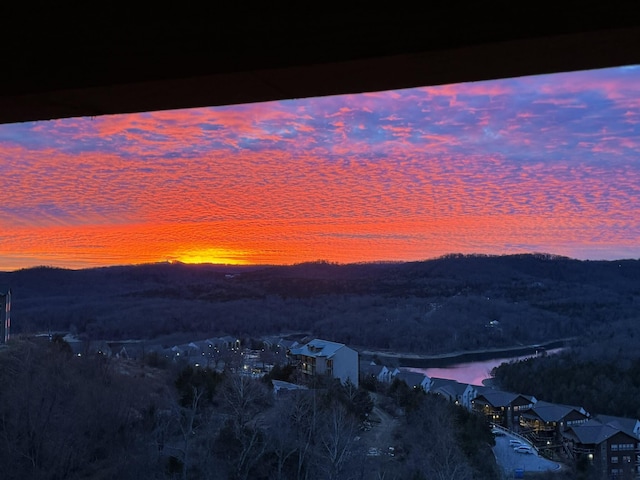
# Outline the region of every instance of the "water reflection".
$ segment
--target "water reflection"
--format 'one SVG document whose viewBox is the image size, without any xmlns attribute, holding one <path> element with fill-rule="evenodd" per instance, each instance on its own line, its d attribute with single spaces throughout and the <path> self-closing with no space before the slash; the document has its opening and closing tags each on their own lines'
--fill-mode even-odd
<svg viewBox="0 0 640 480">
<path fill-rule="evenodd" d="M 483 381 L 491 378 L 490 372 L 493 368 L 505 363 L 530 358 L 537 355 L 534 354 L 524 356 L 493 359 L 473 362 L 454 364 L 447 367 L 435 368 L 419 368 L 407 367 L 406 370 L 422 373 L 430 377 L 452 379 L 464 384 L 483 385 Z M 551 349 L 546 351 L 547 355 L 559 353 L 564 348 Z"/>
</svg>

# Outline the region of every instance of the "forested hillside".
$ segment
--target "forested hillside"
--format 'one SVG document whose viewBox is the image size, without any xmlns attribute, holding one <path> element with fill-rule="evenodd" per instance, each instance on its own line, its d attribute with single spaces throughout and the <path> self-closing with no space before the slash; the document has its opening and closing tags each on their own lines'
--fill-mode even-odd
<svg viewBox="0 0 640 480">
<path fill-rule="evenodd" d="M 163 264 L 103 268 L 72 271 L 45 267 L 0 273 L 0 287 L 13 289 L 12 314 L 14 333 L 66 329 L 91 338 L 155 338 L 161 335 L 183 332 L 204 337 L 229 334 L 244 338 L 298 331 L 356 346 L 425 354 L 536 343 L 581 335 L 585 332 L 638 318 L 640 291 L 640 260 L 603 261 L 581 261 L 545 254 L 502 256 L 454 255 L 423 262 L 336 265 L 320 262 L 288 266 L 230 266 Z"/>
<path fill-rule="evenodd" d="M 244 480 L 289 479 L 310 480 L 360 478 L 414 479 L 447 478 L 462 480 L 501 478 L 490 448 L 494 440 L 483 418 L 472 414 L 441 397 L 414 390 L 401 381 L 391 385 L 372 383 L 376 393 L 319 377 L 312 388 L 274 395 L 270 374 L 260 379 L 232 372 L 196 368 L 176 361 L 153 367 L 145 363 L 97 355 L 77 357 L 59 336 L 51 342 L 41 339 L 18 340 L 0 351 L 0 434 L 4 448 L 0 449 L 1 479 L 6 480 L 113 479 L 158 480 L 225 479 Z"/>
<path fill-rule="evenodd" d="M 640 396 L 640 351 L 637 346 L 640 339 L 640 323 L 637 318 L 633 321 L 616 323 L 615 327 L 603 325 L 591 330 L 566 352 L 545 357 L 527 359 L 519 362 L 503 364 L 493 371 L 495 382 L 505 390 L 528 393 L 549 402 L 581 406 L 592 414 L 604 414 L 632 418 L 640 418 L 640 405 L 637 400 Z"/>
</svg>

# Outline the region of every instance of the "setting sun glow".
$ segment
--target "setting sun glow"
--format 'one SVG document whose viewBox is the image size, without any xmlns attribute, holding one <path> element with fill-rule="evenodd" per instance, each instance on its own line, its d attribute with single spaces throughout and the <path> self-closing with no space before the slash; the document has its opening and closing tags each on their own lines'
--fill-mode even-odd
<svg viewBox="0 0 640 480">
<path fill-rule="evenodd" d="M 247 254 L 247 252 L 225 250 L 221 249 L 210 248 L 208 249 L 196 250 L 190 251 L 170 257 L 170 261 L 191 264 L 200 264 L 204 263 L 213 264 L 240 265 L 245 265 L 250 263 L 244 258 Z"/>
</svg>

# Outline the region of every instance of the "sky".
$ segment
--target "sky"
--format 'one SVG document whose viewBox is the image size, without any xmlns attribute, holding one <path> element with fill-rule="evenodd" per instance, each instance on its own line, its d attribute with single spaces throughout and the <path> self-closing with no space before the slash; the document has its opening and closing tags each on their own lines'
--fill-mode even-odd
<svg viewBox="0 0 640 480">
<path fill-rule="evenodd" d="M 427 260 L 451 253 L 478 254 L 548 253 L 580 259 L 605 260 L 640 257 L 640 65 L 616 68 L 360 94 L 228 106 L 0 125 L 0 272 L 39 266 L 73 268 L 165 262 L 244 264 L 290 264 L 321 260 L 338 263 Z"/>
</svg>

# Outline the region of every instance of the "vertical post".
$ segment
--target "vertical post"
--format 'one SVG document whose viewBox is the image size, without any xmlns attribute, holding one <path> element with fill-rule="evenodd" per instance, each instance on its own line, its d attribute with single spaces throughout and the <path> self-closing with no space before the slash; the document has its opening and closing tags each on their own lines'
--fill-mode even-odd
<svg viewBox="0 0 640 480">
<path fill-rule="evenodd" d="M 6 300 L 5 311 L 6 309 L 5 318 L 5 343 L 8 343 L 10 336 L 10 331 L 11 323 L 10 319 L 11 301 L 11 289 L 9 289 L 6 295 Z"/>
<path fill-rule="evenodd" d="M 6 294 L 0 293 L 0 343 L 7 344 L 9 340 L 10 336 L 10 317 L 11 295 L 11 290 L 9 289 Z"/>
<path fill-rule="evenodd" d="M 6 312 L 6 308 L 5 304 L 6 300 L 6 295 L 0 292 L 0 344 L 6 343 L 5 340 L 6 321 L 5 320 Z"/>
</svg>

